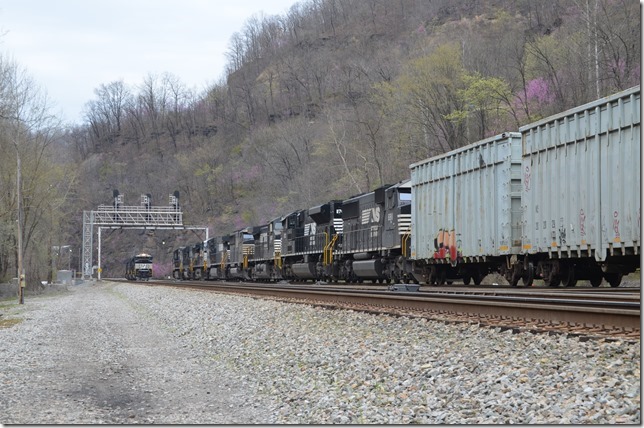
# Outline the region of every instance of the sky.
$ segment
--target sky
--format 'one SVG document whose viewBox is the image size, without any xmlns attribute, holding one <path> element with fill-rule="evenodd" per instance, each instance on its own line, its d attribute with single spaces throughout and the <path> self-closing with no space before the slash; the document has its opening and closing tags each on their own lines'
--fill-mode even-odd
<svg viewBox="0 0 644 428">
<path fill-rule="evenodd" d="M 242 33 L 244 25 L 249 18 L 275 15 L 284 16 L 297 0 L 0 0 L 0 53 L 16 63 L 46 93 L 54 113 L 67 124 L 81 124 L 83 108 L 88 101 L 96 99 L 94 91 L 103 84 L 120 81 L 131 87 L 140 85 L 148 75 L 160 76 L 166 72 L 175 75 L 187 87 L 199 93 L 222 77 L 227 60 L 225 55 L 234 32 Z"/>
</svg>

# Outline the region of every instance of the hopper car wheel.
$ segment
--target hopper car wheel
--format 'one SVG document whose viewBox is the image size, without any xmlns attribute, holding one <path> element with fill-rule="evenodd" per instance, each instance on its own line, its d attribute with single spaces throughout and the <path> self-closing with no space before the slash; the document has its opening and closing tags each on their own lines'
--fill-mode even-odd
<svg viewBox="0 0 644 428">
<path fill-rule="evenodd" d="M 518 277 L 513 277 L 511 281 L 510 282 L 510 286 L 513 287 L 517 287 L 520 278 Z"/>
<path fill-rule="evenodd" d="M 619 272 L 612 272 L 610 273 L 605 273 L 604 275 L 605 279 L 609 282 L 610 286 L 614 288 L 619 287 L 623 277 L 623 274 Z"/>
<path fill-rule="evenodd" d="M 514 266 L 512 270 L 512 275 L 509 282 L 512 287 L 517 287 L 518 283 L 521 278 L 521 271 L 519 267 L 518 266 Z"/>
<path fill-rule="evenodd" d="M 534 266 L 532 263 L 528 263 L 522 276 L 522 279 L 524 286 L 529 287 L 533 285 L 534 277 Z"/>
<path fill-rule="evenodd" d="M 468 274 L 470 273 L 465 273 L 462 278 L 464 285 L 469 285 L 471 281 L 471 275 Z"/>
<path fill-rule="evenodd" d="M 561 278 L 557 275 L 555 274 L 551 274 L 546 280 L 546 282 L 547 286 L 552 287 L 557 287 L 559 286 L 561 282 Z"/>
<path fill-rule="evenodd" d="M 475 285 L 477 285 L 477 286 L 481 284 L 483 277 L 483 276 L 479 270 L 477 269 L 473 272 L 472 279 Z"/>
<path fill-rule="evenodd" d="M 444 270 L 440 270 L 442 271 L 438 273 L 438 277 L 437 279 L 438 285 L 445 285 L 446 281 L 446 271 Z"/>
<path fill-rule="evenodd" d="M 547 275 L 544 275 L 544 282 L 547 286 L 552 287 L 558 287 L 561 282 L 561 275 L 560 277 L 561 270 L 559 262 L 556 261 L 545 266 L 548 266 Z"/>
<path fill-rule="evenodd" d="M 561 282 L 564 287 L 573 287 L 576 285 L 577 281 L 575 270 L 573 265 L 569 265 L 568 267 L 563 270 L 561 277 Z"/>
<path fill-rule="evenodd" d="M 592 287 L 598 287 L 601 285 L 603 278 L 601 272 L 597 273 L 593 273 L 590 278 L 589 280 Z"/>
<path fill-rule="evenodd" d="M 436 270 L 435 266 L 431 266 L 425 275 L 425 284 L 430 285 L 435 285 L 436 283 Z"/>
</svg>

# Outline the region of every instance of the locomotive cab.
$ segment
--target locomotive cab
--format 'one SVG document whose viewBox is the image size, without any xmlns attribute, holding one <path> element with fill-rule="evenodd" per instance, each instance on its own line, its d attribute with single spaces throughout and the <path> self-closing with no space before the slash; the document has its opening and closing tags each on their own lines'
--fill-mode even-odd
<svg viewBox="0 0 644 428">
<path fill-rule="evenodd" d="M 131 258 L 127 263 L 126 268 L 126 279 L 131 280 L 149 280 L 152 276 L 152 256 L 145 253 L 141 253 Z"/>
</svg>

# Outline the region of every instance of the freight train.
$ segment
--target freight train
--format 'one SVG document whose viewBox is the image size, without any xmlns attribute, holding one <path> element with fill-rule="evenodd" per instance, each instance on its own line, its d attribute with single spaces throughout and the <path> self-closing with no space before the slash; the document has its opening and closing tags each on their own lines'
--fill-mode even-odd
<svg viewBox="0 0 644 428">
<path fill-rule="evenodd" d="M 507 132 L 410 165 L 410 179 L 342 200 L 335 200 L 307 209 L 297 210 L 262 225 L 246 228 L 174 250 L 173 275 L 175 279 L 276 280 L 348 282 L 445 284 L 456 280 L 479 285 L 488 274 L 499 273 L 512 285 L 532 286 L 534 279 L 542 279 L 548 286 L 574 286 L 578 280 L 588 280 L 595 287 L 605 280 L 613 287 L 619 286 L 623 276 L 640 268 L 640 179 L 640 90 L 639 86 L 518 128 L 518 132 Z"/>
<path fill-rule="evenodd" d="M 141 253 L 133 257 L 127 261 L 126 266 L 126 271 L 125 275 L 126 279 L 135 281 L 138 280 L 149 280 L 152 276 L 153 257 L 150 255 L 145 253 Z"/>
</svg>

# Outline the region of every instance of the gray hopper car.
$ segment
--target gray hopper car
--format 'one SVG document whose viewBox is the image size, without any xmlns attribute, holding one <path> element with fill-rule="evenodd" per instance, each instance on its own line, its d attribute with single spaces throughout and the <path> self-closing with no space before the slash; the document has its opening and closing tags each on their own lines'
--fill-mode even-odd
<svg viewBox="0 0 644 428">
<path fill-rule="evenodd" d="M 596 287 L 605 279 L 612 286 L 619 286 L 622 276 L 638 269 L 641 248 L 640 233 L 640 90 L 639 86 L 519 128 L 521 133 L 506 133 L 411 165 L 412 209 L 411 257 L 414 261 L 414 276 L 422 283 L 440 283 L 457 278 L 478 283 L 490 272 L 500 272 L 514 286 L 521 279 L 525 285 L 531 285 L 535 278 L 543 279 L 549 286 L 574 286 L 578 279 L 587 279 Z"/>
</svg>

